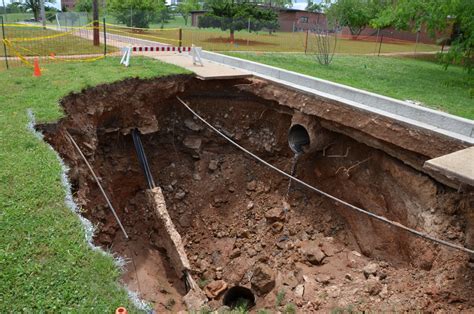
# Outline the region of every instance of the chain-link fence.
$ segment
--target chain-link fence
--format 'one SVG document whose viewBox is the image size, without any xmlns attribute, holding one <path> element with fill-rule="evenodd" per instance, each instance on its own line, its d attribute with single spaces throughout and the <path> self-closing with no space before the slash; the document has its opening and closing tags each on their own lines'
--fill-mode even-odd
<svg viewBox="0 0 474 314">
<path fill-rule="evenodd" d="M 211 27 L 169 27 L 180 26 L 176 16 L 163 16 L 156 12 L 150 13 L 131 9 L 120 12 L 108 12 L 106 17 L 100 17 L 100 22 L 94 26 L 90 14 L 83 12 L 59 12 L 49 17 L 44 29 L 39 22 L 32 22 L 30 17 L 17 15 L 4 17 L 1 37 L 3 46 L 0 50 L 0 69 L 4 69 L 8 66 L 31 65 L 34 58 L 38 58 L 43 62 L 57 62 L 75 59 L 84 60 L 95 60 L 107 54 L 118 53 L 121 47 L 130 45 L 139 46 L 188 46 L 195 45 L 204 49 L 218 52 L 237 51 L 293 53 L 314 53 L 318 50 L 317 37 L 321 41 L 319 30 L 325 29 L 325 36 L 332 37 L 327 42 L 334 42 L 334 54 L 409 54 L 440 51 L 440 46 L 397 39 L 390 32 L 382 30 L 355 37 L 349 35 L 340 29 L 328 29 L 321 25 L 300 25 L 295 22 L 292 32 L 283 32 L 278 30 L 278 24 L 266 25 L 250 19 L 240 19 L 225 21 L 226 29 Z M 97 30 L 100 44 L 93 45 L 93 29 Z M 229 27 L 235 30 L 230 32 Z"/>
</svg>

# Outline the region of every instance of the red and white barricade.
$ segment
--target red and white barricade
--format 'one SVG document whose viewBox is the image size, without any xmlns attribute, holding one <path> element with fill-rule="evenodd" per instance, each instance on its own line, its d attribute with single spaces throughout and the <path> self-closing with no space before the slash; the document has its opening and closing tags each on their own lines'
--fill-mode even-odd
<svg viewBox="0 0 474 314">
<path fill-rule="evenodd" d="M 184 47 L 164 46 L 152 46 L 146 47 L 132 47 L 132 51 L 135 52 L 179 52 L 177 53 L 186 52 L 191 52 L 192 48 L 193 47 Z"/>
<path fill-rule="evenodd" d="M 121 49 L 123 54 L 120 63 L 128 67 L 130 63 L 130 59 L 132 52 L 173 52 L 178 53 L 189 52 L 193 59 L 193 64 L 203 66 L 200 54 L 201 48 L 193 46 L 189 47 L 185 47 L 163 46 L 134 46 L 124 47 Z"/>
</svg>

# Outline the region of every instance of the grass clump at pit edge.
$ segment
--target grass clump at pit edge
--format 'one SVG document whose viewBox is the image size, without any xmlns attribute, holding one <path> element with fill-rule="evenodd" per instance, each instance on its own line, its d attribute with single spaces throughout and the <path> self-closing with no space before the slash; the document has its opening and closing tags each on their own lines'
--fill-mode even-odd
<svg viewBox="0 0 474 314">
<path fill-rule="evenodd" d="M 125 291 L 118 283 L 119 272 L 112 259 L 90 249 L 85 241 L 83 229 L 77 216 L 66 207 L 64 202 L 65 192 L 60 180 L 61 169 L 54 152 L 47 147 L 46 143 L 39 141 L 27 128 L 27 109 L 31 108 L 40 122 L 55 121 L 63 115 L 58 105 L 59 99 L 73 91 L 79 91 L 85 87 L 116 81 L 129 77 L 147 78 L 171 74 L 186 73 L 183 69 L 154 60 L 134 57 L 129 68 L 120 67 L 118 58 L 111 58 L 91 63 L 61 63 L 47 65 L 42 77 L 32 78 L 32 69 L 24 67 L 2 72 L 0 79 L 1 92 L 0 97 L 0 227 L 0 312 L 77 311 L 94 313 L 113 313 L 118 306 L 132 307 Z"/>
</svg>

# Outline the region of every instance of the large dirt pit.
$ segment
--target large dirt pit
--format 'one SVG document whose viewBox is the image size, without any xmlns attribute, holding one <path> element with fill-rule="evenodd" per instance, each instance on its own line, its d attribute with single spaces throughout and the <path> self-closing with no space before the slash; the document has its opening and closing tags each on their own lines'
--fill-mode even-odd
<svg viewBox="0 0 474 314">
<path fill-rule="evenodd" d="M 286 172 L 291 172 L 294 155 L 288 144 L 289 129 L 296 124 L 296 139 L 310 140 L 295 169 L 295 175 L 307 183 L 350 203 L 439 238 L 473 248 L 473 194 L 424 171 L 421 166 L 424 160 L 461 148 L 463 144 L 404 127 L 385 119 L 354 111 L 342 105 L 256 79 L 217 81 L 201 81 L 189 76 L 174 76 L 150 80 L 133 79 L 93 88 L 66 97 L 61 101 L 66 116 L 57 123 L 37 126 L 70 168 L 69 176 L 76 201 L 82 208 L 83 214 L 97 226 L 95 244 L 126 258 L 128 262 L 121 281 L 151 304 L 157 312 L 186 310 L 183 301 L 186 289 L 183 279 L 176 275 L 165 250 L 153 210 L 146 198 L 147 182 L 139 163 L 130 131 L 138 128 L 155 182 L 163 191 L 167 208 L 184 244 L 191 266 L 191 274 L 208 296 L 207 309 L 217 309 L 247 295 L 249 290 L 229 289 L 235 286 L 248 287 L 256 300 L 250 311 L 325 312 L 333 310 L 474 312 L 474 270 L 467 254 L 437 245 L 365 216 L 294 183 L 289 187 L 288 179 L 246 155 L 200 122 L 176 99 L 177 95 L 212 124 L 243 146 Z M 96 184 L 80 156 L 66 136 L 66 130 L 74 138 L 100 178 L 130 238 L 125 239 Z"/>
</svg>

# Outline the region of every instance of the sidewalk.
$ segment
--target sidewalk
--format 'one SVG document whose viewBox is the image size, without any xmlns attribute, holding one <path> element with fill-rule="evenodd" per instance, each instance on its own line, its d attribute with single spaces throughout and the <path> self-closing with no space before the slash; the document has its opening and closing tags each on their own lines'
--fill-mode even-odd
<svg viewBox="0 0 474 314">
<path fill-rule="evenodd" d="M 202 60 L 204 66 L 198 65 L 194 65 L 192 60 L 192 56 L 188 54 L 172 54 L 174 55 L 157 53 L 153 54 L 148 53 L 143 55 L 152 57 L 159 60 L 163 62 L 170 63 L 182 67 L 195 73 L 198 78 L 203 80 L 220 79 L 230 79 L 243 78 L 253 76 L 250 72 L 242 70 L 237 69 L 233 67 L 228 66 L 216 63 L 206 60 Z"/>
</svg>

